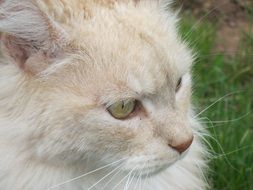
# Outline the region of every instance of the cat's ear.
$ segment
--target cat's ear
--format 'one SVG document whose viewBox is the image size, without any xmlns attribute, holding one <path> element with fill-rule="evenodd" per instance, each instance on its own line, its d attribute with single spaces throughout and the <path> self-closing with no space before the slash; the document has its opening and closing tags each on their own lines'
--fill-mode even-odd
<svg viewBox="0 0 253 190">
<path fill-rule="evenodd" d="M 30 0 L 0 0 L 0 33 L 2 54 L 12 63 L 14 63 L 18 66 L 23 70 L 32 72 L 34 73 L 39 72 L 45 69 L 50 61 L 48 60 L 54 58 L 60 54 L 64 46 L 67 42 L 67 36 L 63 29 L 47 15 L 38 8 L 34 1 Z"/>
</svg>

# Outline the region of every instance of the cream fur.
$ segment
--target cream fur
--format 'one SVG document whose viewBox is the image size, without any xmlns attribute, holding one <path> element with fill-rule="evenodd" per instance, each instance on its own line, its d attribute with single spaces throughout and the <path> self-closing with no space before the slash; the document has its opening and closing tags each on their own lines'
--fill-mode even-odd
<svg viewBox="0 0 253 190">
<path fill-rule="evenodd" d="M 191 104 L 191 72 L 192 56 L 190 51 L 177 35 L 177 18 L 167 7 L 168 1 L 141 0 L 137 1 L 126 0 L 122 1 L 112 0 L 5 0 L 0 2 L 0 28 L 1 33 L 0 85 L 0 190 L 42 190 L 49 189 L 74 190 L 86 190 L 96 184 L 92 189 L 122 190 L 139 188 L 147 190 L 202 190 L 209 187 L 204 179 L 207 153 L 201 142 L 202 127 L 195 119 Z M 134 98 L 140 101 L 143 108 L 133 117 L 123 121 L 114 119 L 106 112 L 106 106 L 125 98 Z M 189 139 L 193 132 L 194 140 L 190 148 L 181 155 L 167 144 L 177 145 Z M 111 166 L 72 181 L 67 181 L 87 172 L 113 162 L 117 162 Z M 138 177 L 128 177 L 127 174 L 140 174 L 144 177 L 151 173 L 157 173 L 142 181 L 142 186 L 138 187 Z M 178 79 L 183 75 L 183 84 L 176 94 L 175 89 Z M 25 59 L 19 60 L 20 55 L 26 55 Z M 110 176 L 102 180 L 110 172 Z"/>
</svg>

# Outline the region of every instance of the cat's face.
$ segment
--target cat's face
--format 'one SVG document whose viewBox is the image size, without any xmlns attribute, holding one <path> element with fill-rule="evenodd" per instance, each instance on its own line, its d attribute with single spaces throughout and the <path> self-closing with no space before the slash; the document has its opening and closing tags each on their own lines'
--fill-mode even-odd
<svg viewBox="0 0 253 190">
<path fill-rule="evenodd" d="M 27 83 L 31 83 L 30 87 L 36 85 L 39 92 L 32 98 L 39 101 L 38 108 L 42 112 L 36 116 L 36 130 L 32 135 L 36 136 L 33 146 L 36 157 L 42 158 L 51 161 L 56 160 L 71 163 L 84 161 L 88 159 L 102 163 L 111 163 L 122 159 L 122 169 L 126 171 L 137 170 L 143 170 L 143 174 L 148 172 L 154 173 L 171 165 L 185 154 L 192 141 L 193 137 L 190 121 L 191 78 L 190 74 L 191 56 L 185 45 L 179 41 L 176 35 L 174 23 L 166 18 L 166 13 L 159 14 L 157 10 L 150 14 L 146 9 L 140 10 L 131 5 L 128 10 L 123 10 L 119 5 L 118 10 L 98 13 L 95 18 L 85 22 L 85 26 L 80 26 L 80 30 L 76 29 L 68 34 L 73 38 L 70 50 L 45 70 L 32 79 L 29 76 Z"/>
</svg>

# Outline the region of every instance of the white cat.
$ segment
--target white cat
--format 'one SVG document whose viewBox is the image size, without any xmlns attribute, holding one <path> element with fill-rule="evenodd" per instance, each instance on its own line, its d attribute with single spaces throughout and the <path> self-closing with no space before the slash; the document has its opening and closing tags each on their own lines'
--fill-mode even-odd
<svg viewBox="0 0 253 190">
<path fill-rule="evenodd" d="M 205 158 L 206 152 L 200 141 L 203 130 L 193 114 L 191 103 L 191 71 L 192 57 L 191 52 L 180 39 L 176 28 L 177 18 L 167 7 L 169 1 L 147 0 L 0 0 L 1 59 L 0 65 L 0 190 L 40 190 L 53 189 L 68 190 L 113 189 L 124 190 L 128 189 L 159 190 L 201 190 L 209 187 L 204 179 L 206 164 Z"/>
</svg>

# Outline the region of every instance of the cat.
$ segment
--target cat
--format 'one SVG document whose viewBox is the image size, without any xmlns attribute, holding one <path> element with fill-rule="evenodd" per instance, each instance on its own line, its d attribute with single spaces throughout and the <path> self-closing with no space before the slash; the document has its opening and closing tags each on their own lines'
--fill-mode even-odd
<svg viewBox="0 0 253 190">
<path fill-rule="evenodd" d="M 0 190 L 44 190 L 49 189 L 72 190 L 104 189 L 109 190 L 143 189 L 148 190 L 201 190 L 209 188 L 205 178 L 207 167 L 207 151 L 201 140 L 201 134 L 205 131 L 198 122 L 191 103 L 191 67 L 194 59 L 193 53 L 179 36 L 177 27 L 178 17 L 168 6 L 172 3 L 167 0 L 11 0 L 0 0 L 0 11 L 1 50 L 0 67 Z"/>
</svg>

